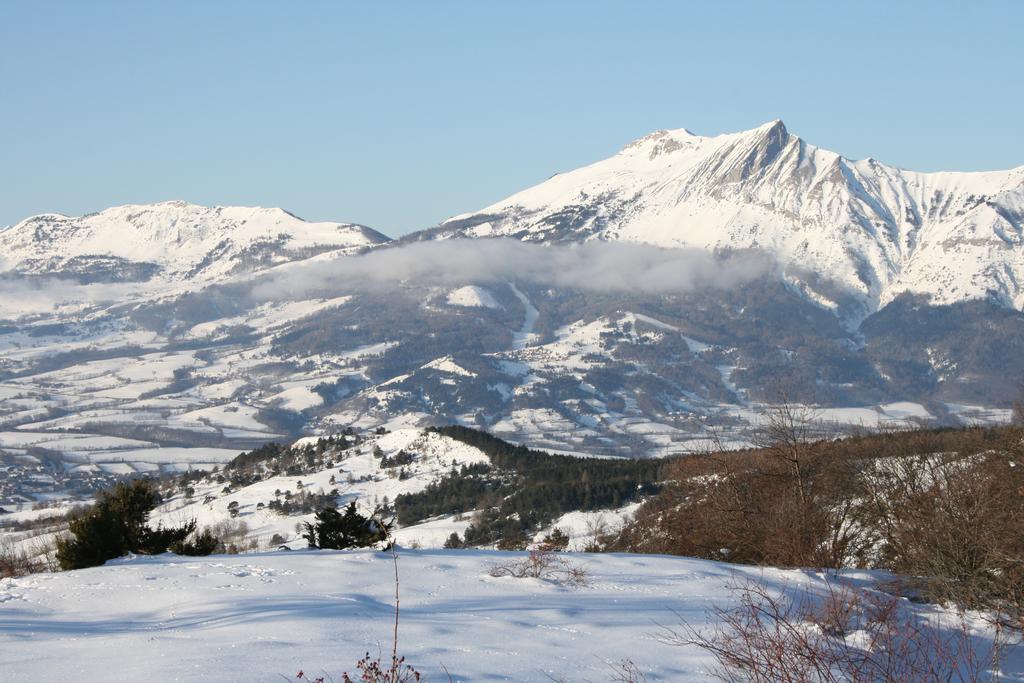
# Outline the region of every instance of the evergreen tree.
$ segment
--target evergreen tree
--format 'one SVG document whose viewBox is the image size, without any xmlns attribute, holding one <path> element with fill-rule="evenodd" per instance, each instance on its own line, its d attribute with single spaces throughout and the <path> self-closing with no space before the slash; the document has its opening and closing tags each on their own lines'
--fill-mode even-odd
<svg viewBox="0 0 1024 683">
<path fill-rule="evenodd" d="M 306 522 L 303 536 L 310 548 L 331 549 L 345 549 L 355 547 L 366 547 L 385 540 L 387 528 L 376 520 L 364 516 L 359 513 L 353 500 L 342 513 L 335 508 L 323 508 L 315 514 L 315 523 Z"/>
<path fill-rule="evenodd" d="M 141 479 L 126 483 L 119 483 L 112 489 L 101 493 L 96 503 L 82 515 L 69 523 L 70 536 L 57 540 L 57 559 L 62 569 L 67 570 L 103 565 L 106 561 L 128 553 L 153 554 L 166 552 L 170 546 L 181 543 L 197 528 L 194 519 L 181 527 L 164 527 L 159 524 L 155 530 L 147 525 L 149 514 L 159 501 L 157 490 L 150 481 Z"/>
<path fill-rule="evenodd" d="M 188 541 L 184 540 L 178 541 L 168 546 L 169 550 L 174 553 L 179 555 L 194 556 L 202 556 L 209 555 L 218 550 L 221 546 L 221 541 L 208 529 L 204 529 L 201 533 L 197 535 L 193 541 Z"/>
<path fill-rule="evenodd" d="M 569 536 L 564 533 L 560 528 L 556 527 L 542 539 L 542 547 L 549 550 L 558 551 L 562 551 L 566 549 L 570 540 Z"/>
</svg>

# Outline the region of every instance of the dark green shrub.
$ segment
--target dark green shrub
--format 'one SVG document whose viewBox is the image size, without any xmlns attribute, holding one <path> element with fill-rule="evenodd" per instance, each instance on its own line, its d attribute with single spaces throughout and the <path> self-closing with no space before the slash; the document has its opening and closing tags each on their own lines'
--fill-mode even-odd
<svg viewBox="0 0 1024 683">
<path fill-rule="evenodd" d="M 149 514 L 160 500 L 155 486 L 147 480 L 136 480 L 129 483 L 119 483 L 112 489 L 101 493 L 96 503 L 83 514 L 69 522 L 70 536 L 57 539 L 57 558 L 62 570 L 67 570 L 103 565 L 106 561 L 128 553 L 153 554 L 166 552 L 169 546 L 181 542 L 195 530 L 195 521 L 190 522 L 179 528 L 159 526 L 152 530 L 147 524 Z"/>
<path fill-rule="evenodd" d="M 343 514 L 335 508 L 323 508 L 315 514 L 315 523 L 305 522 L 306 531 L 303 536 L 307 541 L 310 548 L 333 549 L 343 549 L 355 547 L 366 547 L 385 540 L 387 536 L 387 529 L 380 521 L 360 515 L 353 500 L 345 509 Z"/>
<path fill-rule="evenodd" d="M 180 541 L 168 546 L 171 552 L 179 555 L 194 556 L 205 556 L 216 552 L 221 545 L 220 539 L 213 534 L 209 529 L 204 529 L 201 533 L 197 534 L 192 541 L 184 540 Z"/>
<path fill-rule="evenodd" d="M 568 546 L 570 540 L 569 536 L 559 528 L 555 527 L 552 531 L 543 538 L 541 544 L 543 548 L 555 551 L 564 551 Z"/>
</svg>

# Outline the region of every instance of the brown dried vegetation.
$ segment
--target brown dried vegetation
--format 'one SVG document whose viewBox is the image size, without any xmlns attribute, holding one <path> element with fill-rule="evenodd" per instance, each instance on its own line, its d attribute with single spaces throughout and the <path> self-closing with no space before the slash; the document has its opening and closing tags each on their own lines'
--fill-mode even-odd
<svg viewBox="0 0 1024 683">
<path fill-rule="evenodd" d="M 676 463 L 669 475 L 674 482 L 642 507 L 635 519 L 608 544 L 608 549 L 675 554 L 761 565 L 826 568 L 886 568 L 909 578 L 905 588 L 926 599 L 1000 611 L 1008 625 L 1023 626 L 1024 584 L 1024 429 L 1017 427 L 898 431 L 833 440 L 813 440 L 806 414 L 784 406 L 771 416 L 762 447 L 742 452 L 718 452 L 686 457 Z"/>
</svg>

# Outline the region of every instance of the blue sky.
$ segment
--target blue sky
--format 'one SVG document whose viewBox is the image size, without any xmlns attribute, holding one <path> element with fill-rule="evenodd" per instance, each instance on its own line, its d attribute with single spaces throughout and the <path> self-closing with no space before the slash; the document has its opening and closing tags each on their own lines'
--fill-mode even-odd
<svg viewBox="0 0 1024 683">
<path fill-rule="evenodd" d="M 78 215 L 122 203 L 183 199 L 198 203 L 280 206 L 306 218 L 360 221 L 393 236 L 434 224 L 448 216 L 482 207 L 554 174 L 608 156 L 629 141 L 658 128 L 687 128 L 702 135 L 744 129 L 778 117 L 803 138 L 854 158 L 868 156 L 916 170 L 985 170 L 1024 165 L 1024 56 L 1019 33 L 1024 21 L 1024 2 L 436 2 L 63 2 L 0 0 L 0 226 L 46 210 Z"/>
</svg>

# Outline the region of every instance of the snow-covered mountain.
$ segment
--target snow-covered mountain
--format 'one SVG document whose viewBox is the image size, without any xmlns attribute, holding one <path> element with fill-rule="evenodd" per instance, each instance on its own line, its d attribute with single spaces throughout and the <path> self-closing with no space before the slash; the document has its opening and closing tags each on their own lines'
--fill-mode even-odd
<svg viewBox="0 0 1024 683">
<path fill-rule="evenodd" d="M 1008 171 L 973 173 L 919 173 L 896 168 L 871 159 L 853 161 L 803 141 L 777 120 L 746 132 L 707 137 L 684 130 L 657 131 L 628 145 L 615 156 L 553 178 L 476 212 L 459 216 L 412 238 L 505 237 L 548 242 L 620 240 L 674 247 L 768 250 L 786 266 L 787 278 L 813 300 L 832 308 L 855 302 L 854 317 L 869 315 L 905 292 L 927 294 L 935 304 L 990 297 L 1019 310 L 1024 304 L 1024 165 Z"/>
<path fill-rule="evenodd" d="M 496 204 L 394 242 L 358 224 L 305 222 L 279 209 L 198 207 L 180 202 L 112 208 L 80 219 L 44 214 L 0 232 L 0 467 L 17 468 L 17 487 L 0 480 L 0 502 L 42 495 L 49 476 L 54 489 L 93 490 L 105 476 L 223 462 L 239 450 L 272 440 L 357 429 L 459 423 L 548 449 L 606 455 L 659 456 L 703 446 L 711 425 L 739 443 L 748 441 L 764 407 L 782 396 L 819 407 L 823 417 L 842 425 L 987 422 L 1006 419 L 1024 373 L 1024 170 L 990 173 L 912 173 L 870 160 L 852 161 L 806 143 L 775 122 L 748 132 L 711 137 L 664 130 L 632 143 L 612 158 L 552 178 Z M 769 251 L 783 264 L 737 286 L 683 290 L 589 287 L 582 277 L 546 280 L 541 268 L 489 272 L 508 242 L 480 242 L 495 236 L 558 245 L 558 253 L 582 253 L 570 245 L 595 240 L 611 243 L 594 278 L 618 263 L 617 241 L 703 249 Z M 423 241 L 465 237 L 474 268 L 458 268 L 459 242 L 443 260 Z"/>
<path fill-rule="evenodd" d="M 353 252 L 385 242 L 388 238 L 366 227 L 350 223 L 307 222 L 281 209 L 250 207 L 203 207 L 178 200 L 154 204 L 118 206 L 82 217 L 69 217 L 57 214 L 36 215 L 0 232 L 0 270 L 20 274 L 70 276 L 86 281 L 145 281 L 149 279 L 211 281 L 239 272 L 250 271 L 331 251 Z"/>
</svg>

